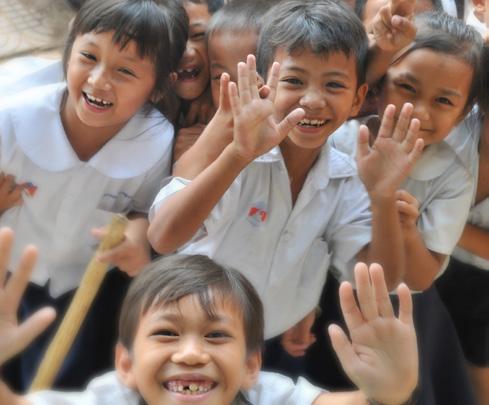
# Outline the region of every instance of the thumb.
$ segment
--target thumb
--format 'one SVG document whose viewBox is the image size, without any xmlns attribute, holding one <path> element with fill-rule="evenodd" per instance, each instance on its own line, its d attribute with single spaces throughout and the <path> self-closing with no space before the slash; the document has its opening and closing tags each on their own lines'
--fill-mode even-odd
<svg viewBox="0 0 489 405">
<path fill-rule="evenodd" d="M 290 132 L 305 115 L 305 111 L 301 108 L 297 108 L 290 113 L 278 124 L 277 129 L 279 135 L 281 139 L 285 138 L 289 132 Z"/>
<path fill-rule="evenodd" d="M 333 324 L 328 327 L 328 331 L 333 348 L 342 366 L 346 373 L 350 376 L 349 369 L 355 364 L 357 360 L 357 356 L 353 349 L 352 345 L 345 333 L 338 325 Z"/>
</svg>

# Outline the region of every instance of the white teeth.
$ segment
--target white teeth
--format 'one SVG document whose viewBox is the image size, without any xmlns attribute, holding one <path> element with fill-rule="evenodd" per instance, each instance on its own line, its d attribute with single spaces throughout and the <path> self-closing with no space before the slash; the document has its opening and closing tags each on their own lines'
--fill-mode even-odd
<svg viewBox="0 0 489 405">
<path fill-rule="evenodd" d="M 303 118 L 299 123 L 299 125 L 310 126 L 314 126 L 318 127 L 323 125 L 327 122 L 324 120 L 317 120 L 315 119 L 311 120 Z"/>
<path fill-rule="evenodd" d="M 87 99 L 91 102 L 102 106 L 107 107 L 112 105 L 112 103 L 108 101 L 95 97 L 87 93 L 85 93 Z"/>
</svg>

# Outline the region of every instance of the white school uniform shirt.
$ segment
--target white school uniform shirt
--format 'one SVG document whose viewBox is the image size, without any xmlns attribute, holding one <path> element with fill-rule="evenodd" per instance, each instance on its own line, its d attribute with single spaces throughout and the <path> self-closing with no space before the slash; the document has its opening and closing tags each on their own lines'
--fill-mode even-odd
<svg viewBox="0 0 489 405">
<path fill-rule="evenodd" d="M 425 147 L 422 155 L 401 187 L 415 197 L 419 204 L 419 217 L 417 225 L 427 248 L 435 252 L 449 256 L 455 247 L 463 231 L 469 210 L 474 190 L 474 184 L 473 177 L 456 150 L 447 141 Z M 353 157 L 356 151 L 356 137 L 352 135 L 358 133 L 359 122 L 355 120 L 351 120 L 341 127 L 331 136 L 329 141 L 333 148 L 337 148 Z M 444 270 L 448 262 L 448 257 L 441 269 Z"/>
<path fill-rule="evenodd" d="M 41 391 L 28 394 L 26 399 L 33 405 L 138 405 L 142 404 L 140 395 L 135 391 L 125 386 L 119 379 L 115 371 L 112 371 L 95 378 L 90 382 L 85 391 L 79 392 L 47 391 Z M 260 372 L 257 382 L 253 388 L 242 393 L 231 405 L 307 405 L 312 403 L 324 390 L 311 384 L 301 376 L 295 384 L 290 378 L 276 373 L 266 372 Z"/>
<path fill-rule="evenodd" d="M 480 158 L 478 149 L 481 132 L 481 122 L 476 109 L 450 134 L 449 141 L 452 146 L 471 172 L 474 180 L 474 184 L 477 185 L 479 173 L 479 160 Z M 475 204 L 476 189 L 474 189 L 471 208 L 468 216 L 467 223 L 480 227 L 489 231 L 489 197 Z M 470 264 L 484 270 L 489 270 L 489 260 L 485 259 L 457 246 L 453 252 L 452 256 L 462 262 Z"/>
<path fill-rule="evenodd" d="M 24 186 L 22 205 L 10 208 L 0 216 L 0 226 L 8 226 L 14 229 L 16 234 L 11 263 L 17 262 L 25 245 L 31 242 L 39 247 L 39 258 L 31 279 L 37 285 L 45 285 L 48 279 L 51 296 L 56 297 L 76 287 L 98 243 L 90 234 L 90 229 L 108 224 L 113 213 L 146 212 L 160 187 L 162 179 L 169 174 L 173 133 L 173 126 L 157 111 L 139 112 L 87 162 L 80 161 L 71 146 L 64 131 L 60 116 L 60 107 L 66 84 L 55 84 L 29 90 L 4 101 L 0 106 L 0 170 L 4 173 L 14 175 L 17 183 Z"/>
<path fill-rule="evenodd" d="M 246 276 L 257 290 L 264 305 L 265 313 L 265 337 L 269 338 L 284 332 L 306 316 L 318 303 L 330 263 L 339 271 L 341 278 L 351 280 L 356 253 L 371 240 L 371 217 L 369 197 L 356 174 L 355 164 L 347 155 L 332 149 L 326 144 L 322 149 L 315 164 L 311 169 L 294 206 L 292 206 L 289 176 L 279 146 L 254 161 L 243 170 L 205 221 L 202 228 L 189 243 L 180 249 L 181 253 L 206 255 L 222 265 L 236 269 Z M 167 197 L 185 187 L 190 182 L 181 178 L 173 178 L 159 193 L 150 211 L 150 220 L 158 208 Z"/>
</svg>

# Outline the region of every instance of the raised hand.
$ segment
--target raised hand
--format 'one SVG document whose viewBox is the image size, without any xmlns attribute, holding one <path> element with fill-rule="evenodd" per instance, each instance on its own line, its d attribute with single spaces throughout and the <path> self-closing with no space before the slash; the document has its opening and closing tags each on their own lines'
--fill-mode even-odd
<svg viewBox="0 0 489 405">
<path fill-rule="evenodd" d="M 418 119 L 411 119 L 413 108 L 412 104 L 406 103 L 402 108 L 396 123 L 396 109 L 394 105 L 388 105 L 383 115 L 378 134 L 371 148 L 369 146 L 369 132 L 367 127 L 362 125 L 359 132 L 357 151 L 357 163 L 359 175 L 370 195 L 389 196 L 394 195 L 408 175 L 421 154 L 424 146 L 422 139 L 418 138 L 418 133 L 420 124 Z"/>
<path fill-rule="evenodd" d="M 28 282 L 37 258 L 37 249 L 32 245 L 25 248 L 20 261 L 15 272 L 7 279 L 7 270 L 9 266 L 10 254 L 13 242 L 13 231 L 7 228 L 2 228 L 0 231 L 0 365 L 4 364 L 7 360 L 20 352 L 54 320 L 55 316 L 55 311 L 51 308 L 44 308 L 38 311 L 21 324 L 19 325 L 17 321 L 17 313 L 20 301 Z"/>
<path fill-rule="evenodd" d="M 384 51 L 393 52 L 400 50 L 406 46 L 414 40 L 416 33 L 416 28 L 412 20 L 416 1 L 414 0 L 390 0 L 385 6 L 381 7 L 374 18 L 370 27 L 369 32 L 378 47 Z"/>
<path fill-rule="evenodd" d="M 418 376 L 418 355 L 416 339 L 412 316 L 412 302 L 410 292 L 407 286 L 402 284 L 398 287 L 399 305 L 399 318 L 395 316 L 385 283 L 382 267 L 377 264 L 372 264 L 369 269 L 364 263 L 357 263 L 355 270 L 358 304 L 354 297 L 352 285 L 346 281 L 340 285 L 340 302 L 342 311 L 350 336 L 350 341 L 340 326 L 332 325 L 328 328 L 333 347 L 346 373 L 355 385 L 369 398 L 386 405 L 404 403 L 411 395 L 417 384 Z"/>
<path fill-rule="evenodd" d="M 232 144 L 237 155 L 246 161 L 250 161 L 266 152 L 281 142 L 295 125 L 304 117 L 305 111 L 300 108 L 295 109 L 285 117 L 274 117 L 274 102 L 280 66 L 277 62 L 273 64 L 267 86 L 268 91 L 266 97 L 260 95 L 258 88 L 255 57 L 252 55 L 248 55 L 246 63 L 240 62 L 238 66 L 238 84 L 229 82 L 229 97 L 233 115 L 234 128 Z"/>
</svg>

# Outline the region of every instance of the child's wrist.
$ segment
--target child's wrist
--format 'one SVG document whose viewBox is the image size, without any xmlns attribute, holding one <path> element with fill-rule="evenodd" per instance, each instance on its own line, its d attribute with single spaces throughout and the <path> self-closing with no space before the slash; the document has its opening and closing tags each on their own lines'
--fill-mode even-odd
<svg viewBox="0 0 489 405">
<path fill-rule="evenodd" d="M 417 386 L 411 393 L 407 399 L 403 401 L 401 399 L 401 402 L 396 401 L 390 402 L 380 402 L 372 398 L 367 398 L 367 403 L 370 405 L 415 405 L 417 402 Z"/>
</svg>

